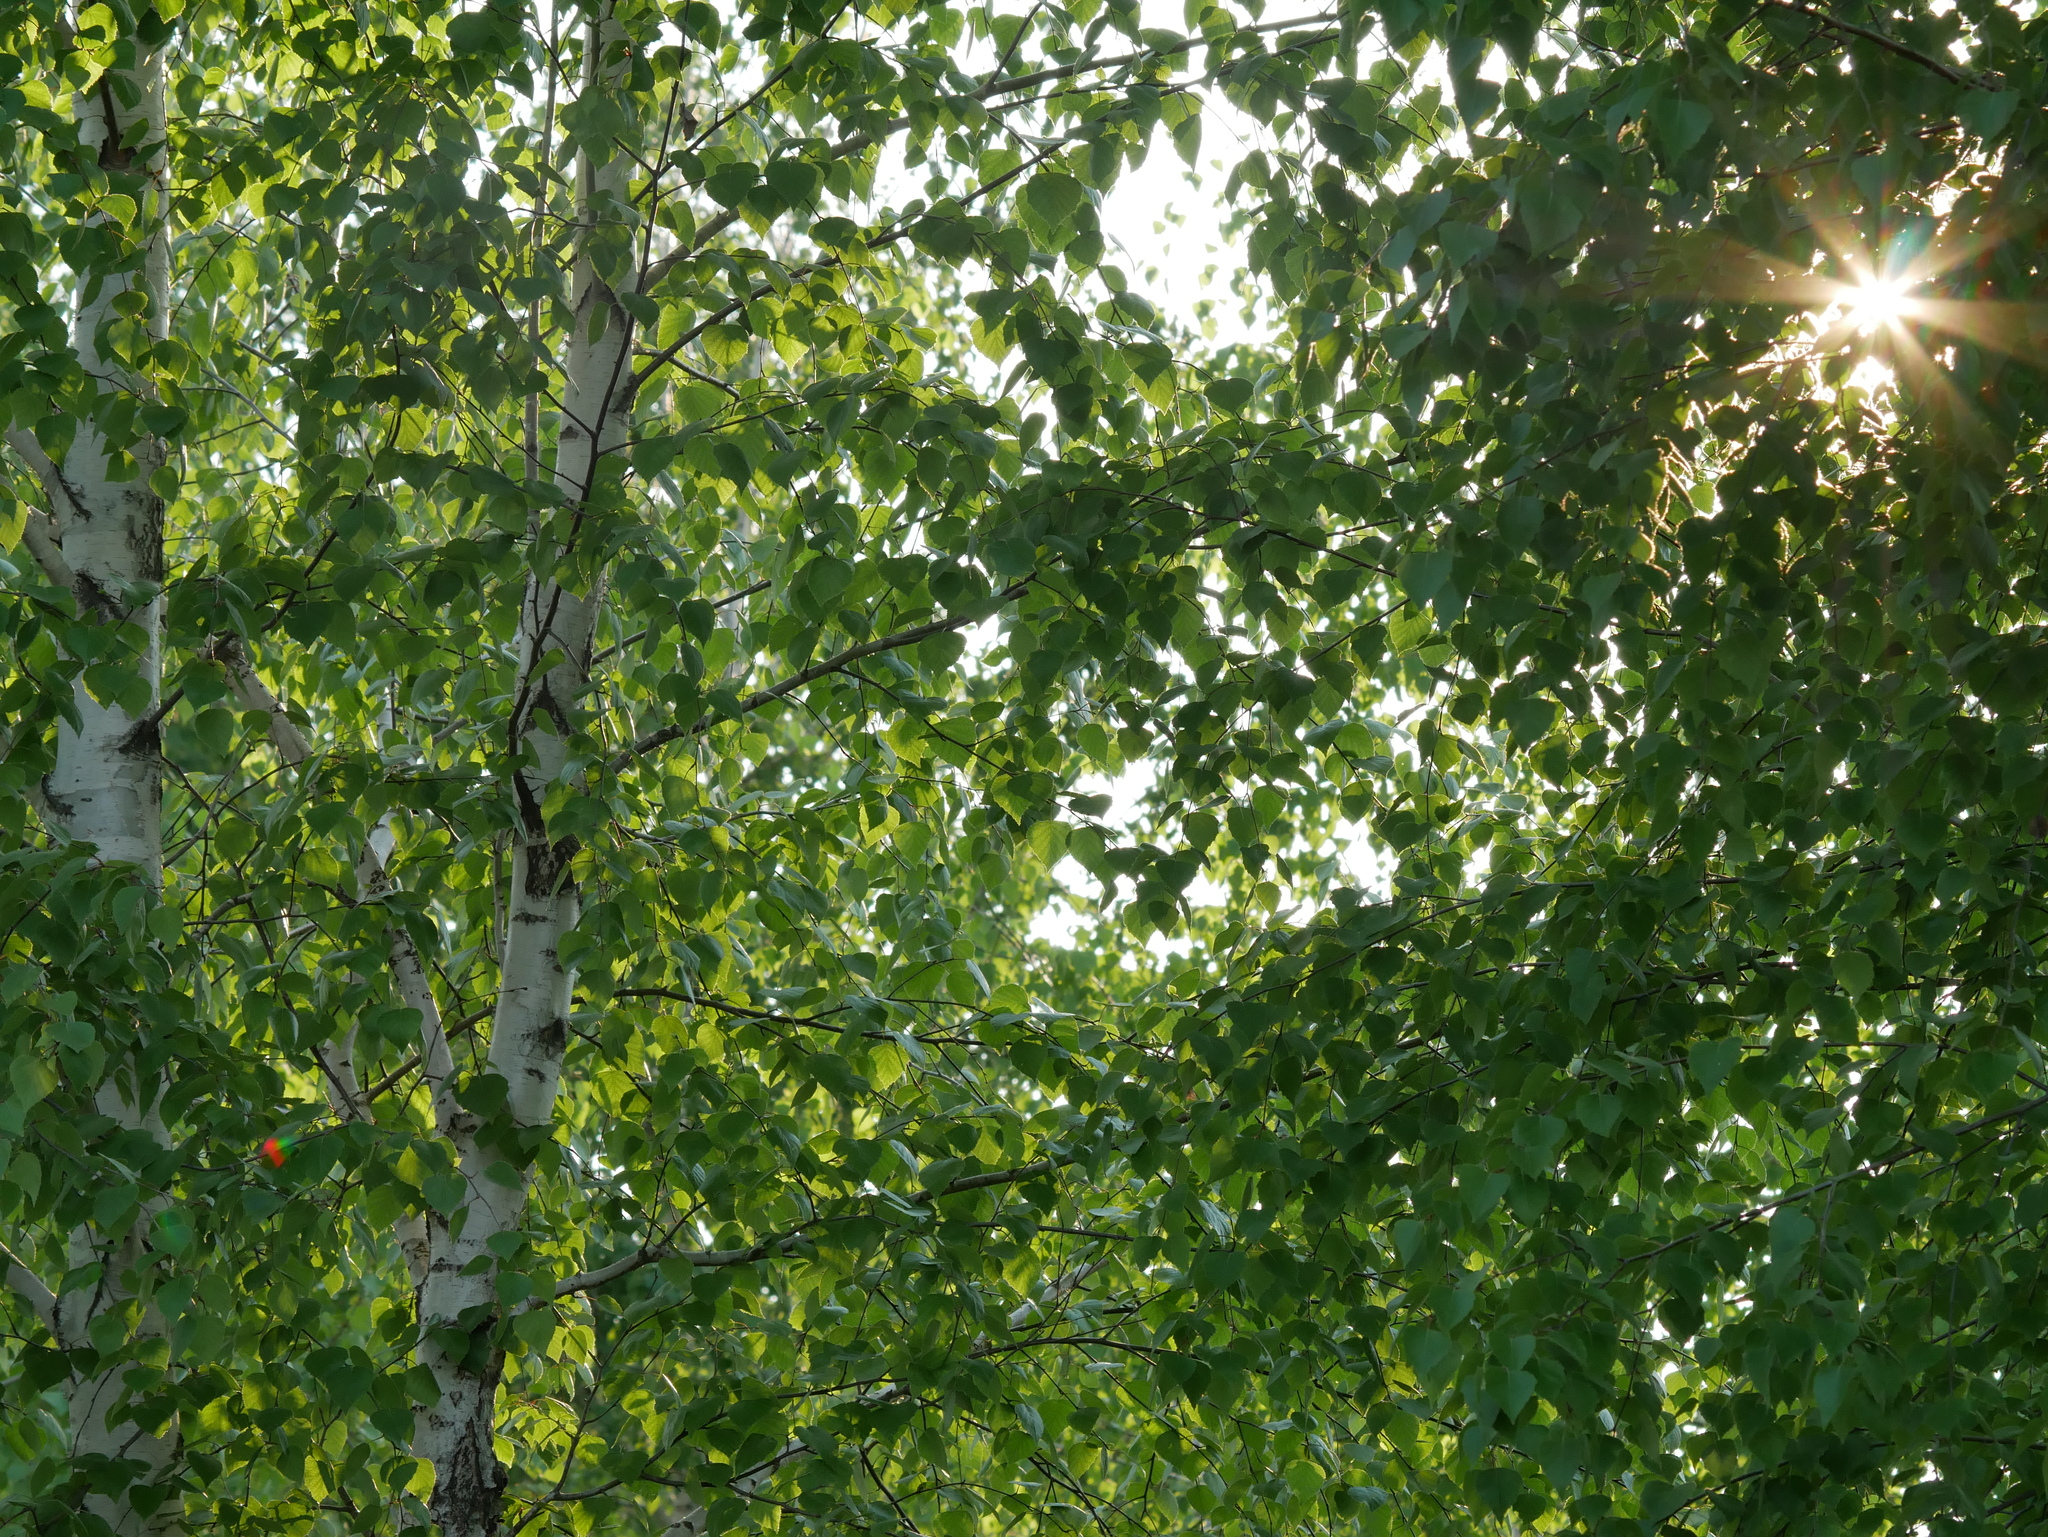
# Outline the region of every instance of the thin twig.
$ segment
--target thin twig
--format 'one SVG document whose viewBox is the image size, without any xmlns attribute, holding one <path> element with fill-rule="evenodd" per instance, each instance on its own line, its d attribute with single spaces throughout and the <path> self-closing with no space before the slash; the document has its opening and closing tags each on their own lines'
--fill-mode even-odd
<svg viewBox="0 0 2048 1537">
<path fill-rule="evenodd" d="M 861 659 L 904 647 L 931 636 L 962 629 L 988 616 L 985 612 L 971 612 L 917 626 L 846 649 L 738 702 L 732 715 L 746 715 L 822 677 L 842 671 Z M 617 775 L 636 758 L 679 738 L 703 734 L 714 722 L 711 717 L 701 717 L 689 723 L 675 723 L 644 735 L 612 757 L 605 765 L 605 772 Z M 997 606 L 1015 599 L 1028 589 L 1031 579 L 1026 578 L 999 592 L 993 601 Z"/>
</svg>

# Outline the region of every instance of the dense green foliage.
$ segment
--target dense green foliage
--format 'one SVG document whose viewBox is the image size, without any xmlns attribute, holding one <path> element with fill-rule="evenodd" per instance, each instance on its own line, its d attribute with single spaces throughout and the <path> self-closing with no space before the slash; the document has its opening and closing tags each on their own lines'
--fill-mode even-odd
<svg viewBox="0 0 2048 1537">
<path fill-rule="evenodd" d="M 2048 507 L 2043 480 L 2048 26 L 2031 4 L 1387 2 L 1292 15 L 1190 0 L 1183 33 L 1143 27 L 1129 4 L 612 5 L 602 15 L 429 0 L 0 3 L 0 397 L 13 427 L 61 466 L 89 420 L 163 499 L 162 708 L 139 629 L 86 616 L 18 541 L 56 507 L 16 449 L 0 600 L 1 1235 L 59 1293 L 104 1284 L 90 1235 L 140 1232 L 127 1290 L 68 1354 L 11 1298 L 1 1345 L 0 1520 L 23 1532 L 105 1530 L 82 1493 L 121 1494 L 134 1468 L 68 1453 L 66 1384 L 117 1368 L 136 1424 L 177 1433 L 173 1467 L 132 1508 L 209 1532 L 395 1532 L 427 1521 L 414 1412 L 439 1396 L 420 1341 L 496 1379 L 505 1530 L 918 1532 L 1984 1532 L 2048 1519 L 2042 1292 L 2048 1009 L 2035 969 L 2048 893 Z M 1098 223 L 1120 177 L 1170 173 L 1225 157 L 1259 344 L 1212 348 L 1152 305 Z M 499 998 L 511 846 L 543 822 L 584 897 L 562 954 L 577 976 L 552 1123 L 520 1124 L 481 1054 Z M 397 1234 L 408 1212 L 466 1221 L 476 1195 L 420 1075 L 423 1019 L 393 984 L 394 933 L 425 957 L 474 1139 L 526 1207 L 484 1260 L 497 1302 L 422 1323 Z M 70 843 L 37 802 L 80 689 L 162 729 L 164 891 Z M 105 337 L 149 385 L 113 388 L 76 362 L 69 317 L 154 237 L 142 146 L 81 149 L 77 115 L 155 47 L 169 83 L 169 334 L 138 287 Z M 637 326 L 628 441 L 569 489 L 552 476 L 579 256 Z M 552 581 L 603 594 L 593 665 L 545 804 L 521 807 L 522 711 L 552 659 L 520 656 L 521 594 Z M 1899 313 L 1815 318 L 1874 273 L 1896 280 Z M 350 1045 L 367 1114 L 345 1114 L 318 1049 Z M 103 1113 L 106 1081 L 156 1105 L 162 1137 Z M 309 757 L 234 678 L 243 657 L 312 745 Z M 1132 824 L 1102 821 L 1115 775 L 1149 788 Z M 592 188 L 577 158 L 630 160 L 624 197 Z M 1066 944 L 1039 921 L 1064 892 L 1087 910 Z M 1374 886 L 1339 856 L 1357 838 L 1385 854 Z M 357 874 L 381 823 L 390 880 Z"/>
</svg>

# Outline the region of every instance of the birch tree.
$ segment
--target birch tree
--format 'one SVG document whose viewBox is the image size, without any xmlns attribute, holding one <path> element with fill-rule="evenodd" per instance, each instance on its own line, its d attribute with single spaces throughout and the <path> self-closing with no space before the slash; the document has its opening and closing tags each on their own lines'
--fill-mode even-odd
<svg viewBox="0 0 2048 1537">
<path fill-rule="evenodd" d="M 101 195 L 75 235 L 68 349 L 75 371 L 74 412 L 44 441 L 18 423 L 6 439 L 33 479 L 40 500 L 20 530 L 22 544 L 51 588 L 64 594 L 77 626 L 64 649 L 77 677 L 62 697 L 49 766 L 36 788 L 36 809 L 53 840 L 89 846 L 135 883 L 125 895 L 130 912 L 153 905 L 163 892 L 159 737 L 163 630 L 165 447 L 150 416 L 155 391 L 149 369 L 153 347 L 169 334 L 169 240 L 163 28 L 123 26 L 104 12 L 80 17 L 67 40 L 95 65 L 92 89 L 74 92 L 64 139 L 72 161 Z M 134 1502 L 117 1498 L 130 1479 L 117 1477 L 82 1495 L 81 1510 L 124 1531 L 158 1530 L 178 1437 L 161 1415 L 130 1413 L 119 1357 L 162 1329 L 139 1275 L 148 1262 L 149 1222 L 166 1204 L 158 1193 L 134 1201 L 124 1194 L 70 1227 L 62 1293 L 12 1258 L 9 1276 L 55 1344 L 80 1358 L 65 1375 L 66 1431 L 71 1462 L 87 1470 L 132 1464 L 146 1492 Z M 99 1039 L 85 1105 L 152 1158 L 166 1146 L 160 1070 L 119 1005 Z"/>
<path fill-rule="evenodd" d="M 29 1533 L 1172 1533 L 2016 1531 L 2041 1520 L 2042 1029 L 2043 245 L 2048 20 L 2015 5 L 1260 5 L 484 4 L 0 0 L 0 548 L 0 1263 L 0 1531 Z M 1135 181 L 1181 181 L 1218 271 L 1201 301 L 1128 213 Z"/>
</svg>

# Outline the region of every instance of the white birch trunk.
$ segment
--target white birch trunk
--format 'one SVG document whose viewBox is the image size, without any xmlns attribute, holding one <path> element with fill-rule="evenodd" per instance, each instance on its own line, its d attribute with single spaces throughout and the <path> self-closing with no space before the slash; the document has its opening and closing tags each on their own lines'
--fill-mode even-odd
<svg viewBox="0 0 2048 1537">
<path fill-rule="evenodd" d="M 574 584 L 567 561 L 529 579 L 520 612 L 520 683 L 508 744 L 515 763 L 511 776 L 519 823 L 511 866 L 498 995 L 487 1067 L 506 1084 L 505 1116 L 522 1132 L 551 1126 L 567 1036 L 573 976 L 558 948 L 580 914 L 571 868 L 577 841 L 550 833 L 541 808 L 569 760 L 568 740 L 580 716 L 603 586 L 601 575 Z M 421 1361 L 432 1371 L 441 1399 L 419 1414 L 413 1450 L 436 1470 L 430 1514 L 447 1537 L 490 1537 L 499 1530 L 507 1474 L 492 1446 L 503 1354 L 493 1337 L 499 1311 L 492 1265 L 463 1272 L 488 1250 L 489 1239 L 520 1227 L 526 1200 L 526 1176 L 502 1164 L 502 1149 L 477 1145 L 477 1117 L 459 1111 L 450 1127 L 466 1188 L 463 1203 L 451 1217 L 427 1216 L 429 1262 L 420 1295 Z M 630 406 L 631 328 L 614 292 L 585 255 L 575 268 L 573 326 L 565 349 L 555 477 L 573 509 L 582 506 L 610 453 L 624 444 Z M 631 162 L 623 156 L 585 153 L 579 166 L 579 223 L 620 218 Z M 623 32 L 614 21 L 593 22 L 583 89 L 613 90 L 624 77 Z"/>
<path fill-rule="evenodd" d="M 35 464 L 49 494 L 60 559 L 82 616 L 119 629 L 119 644 L 103 653 L 139 679 L 134 710 L 96 700 L 82 684 L 73 690 L 79 725 L 59 724 L 55 764 L 42 785 L 50 819 L 64 837 L 94 845 L 101 860 L 132 865 L 149 888 L 161 889 L 160 760 L 155 714 L 161 680 L 161 586 L 164 575 L 163 508 L 148 479 L 164 460 L 162 445 L 146 438 L 124 452 L 85 416 L 61 465 Z M 109 171 L 144 175 L 138 226 L 147 242 L 140 272 L 81 280 L 71 337 L 78 359 L 105 395 L 145 396 L 150 385 L 120 354 L 116 300 L 139 286 L 147 293 L 149 339 L 163 337 L 169 309 L 164 60 L 139 50 L 135 65 L 76 92 L 80 137 Z M 98 1279 L 55 1299 L 50 1322 L 60 1345 L 87 1347 L 109 1314 L 121 1319 L 116 1338 L 162 1332 L 163 1320 L 137 1293 L 153 1204 L 123 1233 L 81 1228 L 70 1237 L 71 1266 L 98 1265 Z M 178 1451 L 175 1422 L 146 1430 L 127 1417 L 131 1397 L 118 1364 L 73 1377 L 69 1389 L 71 1455 L 127 1462 L 136 1492 L 165 1480 Z M 160 1084 L 136 1074 L 117 1049 L 95 1097 L 99 1112 L 165 1142 L 166 1133 L 153 1105 Z M 88 1494 L 84 1508 L 124 1537 L 167 1532 L 178 1525 L 179 1503 L 169 1497 L 144 1516 L 128 1497 Z"/>
<path fill-rule="evenodd" d="M 68 838 L 94 843 L 102 859 L 134 864 L 152 886 L 161 886 L 160 761 L 153 718 L 161 671 L 162 504 L 147 479 L 163 462 L 162 446 L 145 438 L 126 455 L 109 443 L 92 417 L 83 417 L 51 490 L 61 556 L 82 614 L 129 630 L 126 663 L 147 685 L 150 702 L 137 714 L 95 700 L 83 685 L 73 691 L 81 727 L 59 724 L 57 759 L 43 786 L 47 802 Z M 71 339 L 80 362 L 105 394 L 142 395 L 148 386 L 111 347 L 107 329 L 122 323 L 114 303 L 140 283 L 150 295 L 150 337 L 164 336 L 168 306 L 168 241 L 161 148 L 165 130 L 163 60 L 160 52 L 142 56 L 133 71 L 113 71 L 99 88 L 78 92 L 80 140 L 98 149 L 103 166 L 130 166 L 138 130 L 153 148 L 148 168 L 156 204 L 139 215 L 154 227 L 141 273 L 87 278 L 81 283 Z M 131 108 L 120 103 L 131 89 L 138 98 Z"/>
</svg>

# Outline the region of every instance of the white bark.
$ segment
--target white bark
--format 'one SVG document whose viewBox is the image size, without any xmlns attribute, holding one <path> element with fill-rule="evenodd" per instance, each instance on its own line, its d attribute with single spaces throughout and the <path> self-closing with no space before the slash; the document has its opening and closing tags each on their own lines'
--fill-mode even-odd
<svg viewBox="0 0 2048 1537">
<path fill-rule="evenodd" d="M 549 790 L 569 765 L 569 740 L 581 713 L 603 578 L 572 579 L 573 562 L 558 548 L 553 571 L 536 571 L 527 584 L 520 611 L 520 678 L 508 743 L 519 826 L 513 853 L 488 1070 L 506 1083 L 505 1116 L 522 1133 L 550 1126 L 567 1038 L 573 977 L 558 949 L 580 914 L 571 868 L 577 842 L 549 832 L 542 809 Z M 464 1202 L 451 1218 L 427 1216 L 428 1270 L 420 1291 L 421 1361 L 433 1373 L 441 1398 L 418 1416 L 413 1451 L 436 1469 L 430 1514 L 447 1537 L 490 1537 L 499 1530 L 507 1473 L 492 1450 L 503 1353 L 492 1337 L 498 1314 L 493 1266 L 463 1273 L 497 1235 L 517 1230 L 526 1204 L 526 1176 L 512 1168 L 501 1147 L 477 1143 L 478 1119 L 460 1112 L 449 1127 L 465 1182 Z M 575 515 L 606 468 L 603 457 L 624 445 L 630 401 L 631 321 L 586 254 L 575 269 L 573 329 L 565 348 L 555 476 Z M 586 227 L 623 217 L 630 162 L 625 156 L 585 154 L 579 166 L 578 221 Z M 582 88 L 614 90 L 624 77 L 623 31 L 614 20 L 593 22 Z"/>
<path fill-rule="evenodd" d="M 124 454 L 106 439 L 93 417 L 84 416 L 61 468 L 53 468 L 46 485 L 56 482 L 50 512 L 57 525 L 62 560 L 73 576 L 72 590 L 83 614 L 129 631 L 130 650 L 123 663 L 147 684 L 149 704 L 137 714 L 95 700 L 83 686 L 73 694 L 81 726 L 60 725 L 56 763 L 44 784 L 45 795 L 69 837 L 95 844 L 102 859 L 134 864 L 152 885 L 160 884 L 160 767 L 153 715 L 161 669 L 162 507 L 147 478 L 163 461 L 162 446 L 146 439 Z M 81 285 L 71 338 L 81 364 L 109 394 L 141 394 L 148 388 L 110 344 L 109 329 L 121 322 L 114 303 L 140 283 L 149 291 L 151 337 L 162 337 L 168 312 L 168 246 L 162 160 L 165 116 L 163 59 L 160 52 L 142 56 L 133 71 L 116 71 L 96 89 L 81 90 L 77 96 L 80 139 L 110 167 L 132 168 L 138 134 L 153 149 L 147 169 L 155 194 L 139 216 L 155 227 L 141 273 L 88 277 Z"/>
<path fill-rule="evenodd" d="M 62 553 L 62 534 L 55 513 L 31 509 L 23 527 L 22 543 L 54 587 L 74 592 L 77 578 Z M 35 475 L 52 510 L 68 503 L 69 497 L 61 475 L 32 434 L 18 427 L 9 427 L 4 434 L 8 444 Z"/>
<path fill-rule="evenodd" d="M 37 1272 L 4 1244 L 0 1242 L 0 1269 L 4 1269 L 7 1284 L 28 1302 L 40 1322 L 54 1334 L 56 1297 Z"/>
<path fill-rule="evenodd" d="M 73 691 L 79 725 L 59 724 L 54 765 L 42 786 L 51 822 L 66 839 L 93 844 L 102 860 L 130 865 L 149 888 L 161 888 L 160 765 L 155 715 L 161 675 L 162 504 L 147 481 L 164 460 L 162 445 L 147 438 L 123 451 L 85 414 L 60 467 L 31 440 L 13 442 L 45 486 L 51 522 L 31 545 L 55 538 L 56 550 L 36 552 L 47 575 L 65 576 L 82 617 L 116 629 L 118 643 L 102 652 L 141 682 L 135 710 L 97 701 L 82 684 Z M 135 63 L 75 92 L 80 141 L 110 173 L 142 176 L 137 225 L 146 244 L 140 271 L 80 280 L 71 343 L 82 366 L 105 394 L 142 396 L 150 386 L 122 355 L 117 299 L 139 287 L 148 295 L 148 336 L 162 338 L 169 309 L 164 60 L 138 49 Z M 93 1325 L 114 1314 L 128 1338 L 162 1332 L 163 1320 L 140 1296 L 148 1227 L 158 1202 L 121 1233 L 80 1227 L 70 1239 L 71 1267 L 98 1266 L 97 1278 L 56 1298 L 49 1313 L 53 1334 L 66 1349 L 90 1348 Z M 169 1475 L 178 1447 L 175 1422 L 147 1431 L 129 1418 L 131 1397 L 120 1361 L 73 1378 L 68 1386 L 72 1457 L 125 1461 L 138 1487 L 159 1484 Z M 95 1096 L 100 1113 L 166 1142 L 165 1130 L 153 1106 L 159 1084 L 136 1074 L 117 1052 Z M 178 1526 L 179 1502 L 172 1497 L 146 1517 L 125 1496 L 93 1493 L 84 1507 L 122 1537 L 168 1532 Z"/>
</svg>

